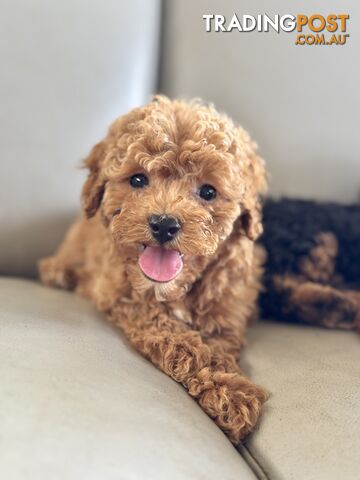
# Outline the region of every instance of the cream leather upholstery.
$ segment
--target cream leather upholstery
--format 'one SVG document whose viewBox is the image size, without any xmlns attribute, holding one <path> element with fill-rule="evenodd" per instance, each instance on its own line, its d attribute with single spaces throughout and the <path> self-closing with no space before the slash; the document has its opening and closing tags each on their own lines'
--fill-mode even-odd
<svg viewBox="0 0 360 480">
<path fill-rule="evenodd" d="M 360 58 L 360 41 L 353 33 L 360 14 L 360 3 L 355 0 L 349 0 L 343 6 L 343 12 L 351 15 L 348 31 L 352 36 L 346 46 L 295 46 L 296 32 L 282 33 L 271 31 L 266 33 L 250 32 L 206 32 L 203 14 L 223 14 L 229 22 L 235 12 L 241 20 L 243 14 L 259 15 L 305 14 L 339 12 L 339 5 L 333 0 L 314 0 L 305 7 L 304 3 L 285 0 L 228 0 L 221 2 L 217 0 L 173 0 L 165 3 L 165 23 L 161 85 L 164 92 L 172 96 L 200 97 L 216 105 L 245 127 L 259 144 L 261 153 L 266 159 L 271 175 L 271 194 L 277 195 L 297 196 L 346 202 L 358 201 L 360 197 L 359 185 L 360 171 L 357 128 L 359 109 L 358 85 L 360 76 L 360 63 L 354 59 Z"/>
<path fill-rule="evenodd" d="M 247 447 L 271 480 L 323 480 L 356 479 L 360 477 L 357 459 L 360 445 L 360 337 L 354 333 L 301 326 L 280 324 L 275 322 L 261 322 L 249 331 L 249 346 L 244 352 L 244 366 L 248 367 L 251 378 L 268 389 L 272 395 L 265 408 L 259 430 L 248 439 Z"/>
<path fill-rule="evenodd" d="M 58 2 L 43 0 L 2 0 L 0 20 L 0 59 L 1 63 L 0 90 L 1 115 L 0 120 L 1 141 L 0 146 L 1 169 L 0 182 L 0 274 L 34 276 L 36 259 L 51 253 L 59 243 L 67 226 L 78 212 L 80 191 L 86 173 L 78 167 L 95 142 L 103 137 L 110 123 L 118 116 L 135 106 L 147 102 L 156 88 L 160 18 L 160 0 L 134 0 L 130 2 L 114 0 L 65 0 Z"/>
<path fill-rule="evenodd" d="M 0 284 L 0 477 L 5 480 L 120 480 L 200 480 L 254 480 L 255 476 L 246 463 L 224 435 L 180 386 L 150 364 L 129 347 L 118 329 L 113 328 L 88 302 L 70 293 L 43 287 L 33 282 L 2 278 Z"/>
<path fill-rule="evenodd" d="M 257 477 L 275 480 L 332 480 L 358 478 L 357 453 L 360 447 L 360 340 L 355 334 L 262 322 L 249 330 L 249 345 L 244 352 L 242 363 L 245 371 L 256 381 L 270 390 L 271 397 L 265 408 L 259 427 L 241 450 L 242 458 L 222 433 L 180 386 L 164 375 L 130 348 L 118 329 L 113 328 L 87 301 L 67 292 L 49 289 L 29 281 L 1 278 L 0 283 L 0 425 L 0 477 L 11 480 L 68 479 L 168 479 L 256 479 L 246 462 L 257 472 Z"/>
</svg>

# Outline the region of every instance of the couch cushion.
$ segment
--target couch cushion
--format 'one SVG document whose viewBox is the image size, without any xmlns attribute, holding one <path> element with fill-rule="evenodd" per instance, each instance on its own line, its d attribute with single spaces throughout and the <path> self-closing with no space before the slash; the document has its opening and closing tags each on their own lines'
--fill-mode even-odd
<svg viewBox="0 0 360 480">
<path fill-rule="evenodd" d="M 269 32 L 239 32 L 236 28 L 231 32 L 206 32 L 203 14 L 220 14 L 225 16 L 228 26 L 235 12 L 242 23 L 242 14 L 266 14 L 272 17 L 304 9 L 304 2 L 257 0 L 197 0 L 193 1 L 165 1 L 161 86 L 165 93 L 172 96 L 184 95 L 204 98 L 226 112 L 246 127 L 260 146 L 271 174 L 270 188 L 275 197 L 280 195 L 351 202 L 359 200 L 360 163 L 358 149 L 358 129 L 353 126 L 359 123 L 359 62 L 353 60 L 360 57 L 360 43 L 353 34 L 347 44 L 339 48 L 295 46 L 296 32 L 278 33 L 271 28 Z M 353 0 L 343 9 L 351 15 L 347 33 L 356 28 L 354 18 L 360 15 L 359 3 Z M 325 13 L 333 2 L 320 1 L 309 3 L 308 16 L 317 9 Z M 339 99 L 335 104 L 329 99 Z"/>
<path fill-rule="evenodd" d="M 156 479 L 254 480 L 255 476 L 239 454 L 223 434 L 181 387 L 133 351 L 122 337 L 119 330 L 112 327 L 93 308 L 90 303 L 70 293 L 48 289 L 30 281 L 0 279 L 0 426 L 0 478 L 12 480 L 115 479 L 133 480 Z"/>
<path fill-rule="evenodd" d="M 156 87 L 158 44 L 160 21 L 160 0 L 133 0 L 129 2 L 107 0 L 106 5 L 100 0 L 76 0 L 61 2 L 50 2 L 46 0 L 3 0 L 1 4 L 0 29 L 0 57 L 1 65 L 0 88 L 1 169 L 0 184 L 0 274 L 30 275 L 34 273 L 36 258 L 49 254 L 59 242 L 73 214 L 78 211 L 80 187 L 85 174 L 77 167 L 93 145 L 104 135 L 109 123 L 135 105 L 146 102 Z"/>
<path fill-rule="evenodd" d="M 272 480 L 331 480 L 359 478 L 358 454 L 360 447 L 360 337 L 351 332 L 332 331 L 304 326 L 286 325 L 269 322 L 264 322 L 249 331 L 249 345 L 245 352 L 244 365 L 250 366 L 251 377 L 260 384 L 268 388 L 272 395 L 265 408 L 258 431 L 249 438 L 246 448 Z"/>
</svg>

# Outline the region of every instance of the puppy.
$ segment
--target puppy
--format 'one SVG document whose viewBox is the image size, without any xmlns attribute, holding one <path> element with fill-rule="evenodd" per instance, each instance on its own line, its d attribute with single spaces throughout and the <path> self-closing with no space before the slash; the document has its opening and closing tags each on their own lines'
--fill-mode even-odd
<svg viewBox="0 0 360 480">
<path fill-rule="evenodd" d="M 259 298 L 263 316 L 270 316 L 280 320 L 309 323 L 327 327 L 360 331 L 360 204 L 344 205 L 332 203 L 290 199 L 277 200 L 268 199 L 264 206 L 264 235 L 260 238 L 268 254 L 264 279 L 265 289 Z"/>
<path fill-rule="evenodd" d="M 267 395 L 263 389 L 255 385 L 243 375 L 237 363 L 247 323 L 256 313 L 256 303 L 260 287 L 262 253 L 253 246 L 262 230 L 259 197 L 266 189 L 265 163 L 256 153 L 256 146 L 245 131 L 213 108 L 194 102 L 171 101 L 158 95 L 148 106 L 135 109 L 112 124 L 105 139 L 94 147 L 85 161 L 89 174 L 82 191 L 83 216 L 70 229 L 63 243 L 54 256 L 40 261 L 40 277 L 45 284 L 71 289 L 90 299 L 120 327 L 134 347 L 155 365 L 186 388 L 189 393 L 234 443 L 239 442 L 254 428 Z"/>
</svg>

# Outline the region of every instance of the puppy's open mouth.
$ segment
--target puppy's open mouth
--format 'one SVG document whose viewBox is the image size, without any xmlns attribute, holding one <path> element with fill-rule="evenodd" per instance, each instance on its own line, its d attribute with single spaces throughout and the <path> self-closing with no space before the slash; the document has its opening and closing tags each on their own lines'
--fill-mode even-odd
<svg viewBox="0 0 360 480">
<path fill-rule="evenodd" d="M 158 282 L 168 282 L 174 279 L 181 271 L 183 267 L 183 263 L 181 254 L 177 250 L 164 248 L 159 246 L 145 246 L 144 250 L 139 259 L 139 264 L 140 268 L 146 277 L 147 277 L 151 280 Z"/>
</svg>

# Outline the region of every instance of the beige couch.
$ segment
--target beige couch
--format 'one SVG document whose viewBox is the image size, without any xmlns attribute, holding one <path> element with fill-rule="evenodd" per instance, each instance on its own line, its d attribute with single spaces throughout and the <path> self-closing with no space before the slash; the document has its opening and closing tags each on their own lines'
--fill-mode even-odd
<svg viewBox="0 0 360 480">
<path fill-rule="evenodd" d="M 357 460 L 360 443 L 360 339 L 353 334 L 262 321 L 249 331 L 249 344 L 242 360 L 244 369 L 254 380 L 268 388 L 272 394 L 258 429 L 238 452 L 179 385 L 172 381 L 133 351 L 122 336 L 86 301 L 70 293 L 44 288 L 33 279 L 36 259 L 51 252 L 58 242 L 77 207 L 82 175 L 74 169 L 76 162 L 102 134 L 109 121 L 118 113 L 145 101 L 149 92 L 155 90 L 160 10 L 158 1 L 140 0 L 125 2 L 109 1 L 105 10 L 98 0 L 87 1 L 75 0 L 51 5 L 43 0 L 3 2 L 0 34 L 3 72 L 0 81 L 1 104 L 6 115 L 1 117 L 1 174 L 0 302 L 0 478 L 5 480 L 152 479 L 224 480 L 255 479 L 331 480 L 360 478 Z"/>
</svg>

